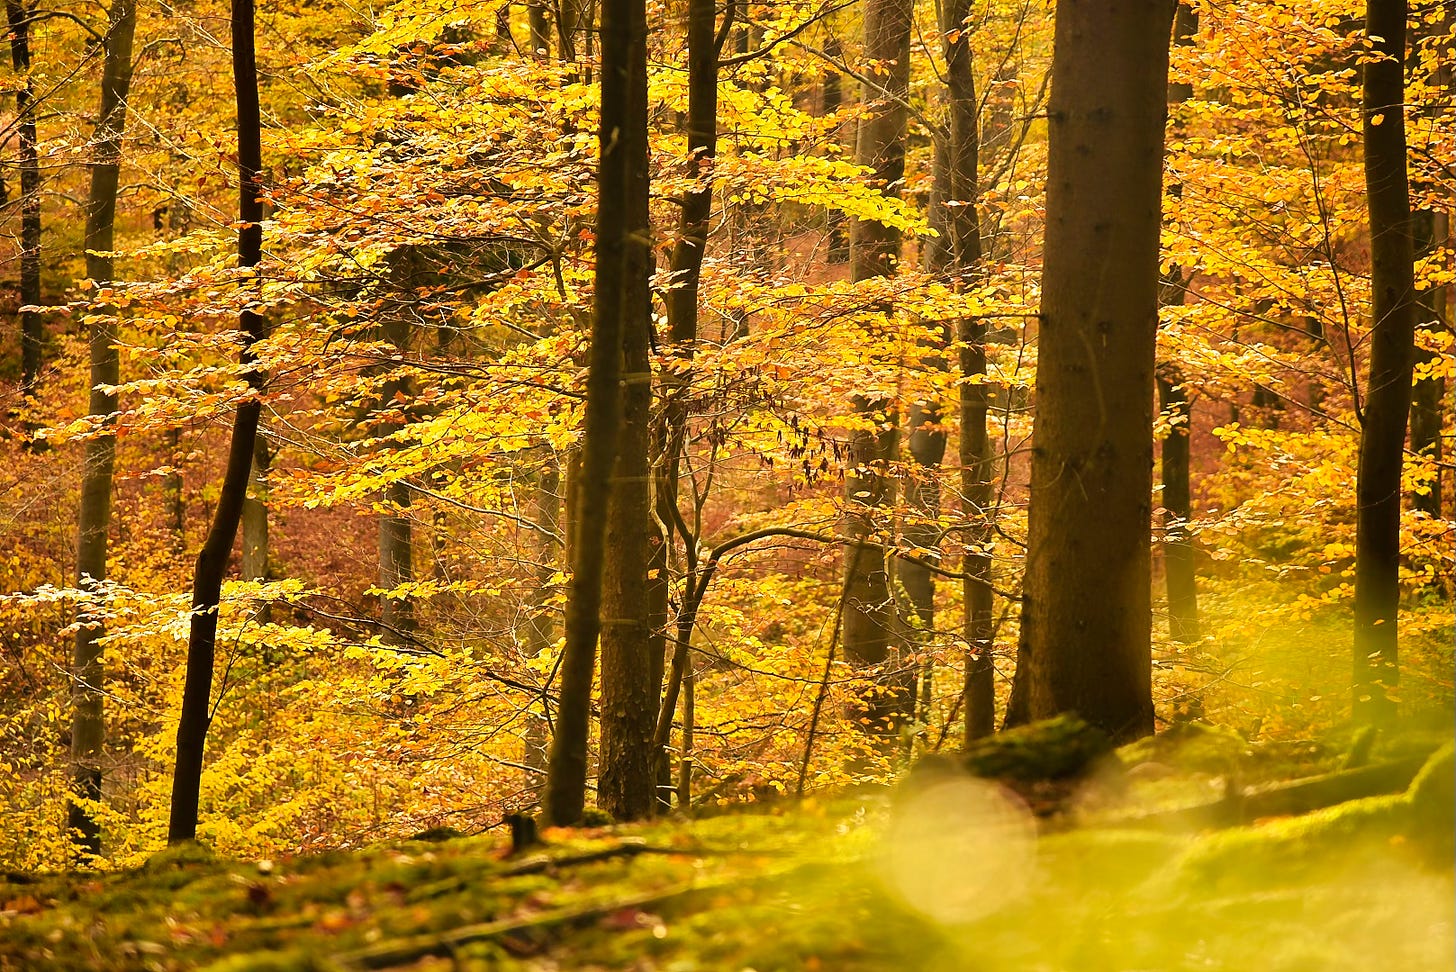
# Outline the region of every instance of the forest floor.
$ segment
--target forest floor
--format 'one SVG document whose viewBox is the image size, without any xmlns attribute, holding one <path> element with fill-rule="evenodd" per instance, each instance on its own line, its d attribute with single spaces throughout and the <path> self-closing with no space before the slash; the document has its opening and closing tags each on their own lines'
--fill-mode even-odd
<svg viewBox="0 0 1456 972">
<path fill-rule="evenodd" d="M 497 835 L 376 845 L 357 851 L 266 861 L 227 861 L 194 846 L 165 851 L 135 872 L 0 876 L 0 970 L 193 969 L 326 972 L 366 969 L 475 970 L 885 970 L 1127 972 L 1131 970 L 1216 970 L 1314 972 L 1349 969 L 1450 970 L 1456 963 L 1452 862 L 1453 760 L 1448 745 L 1429 758 L 1408 786 L 1305 813 L 1218 827 L 1172 807 L 1190 803 L 1229 809 L 1219 777 L 1195 749 L 1179 754 L 1141 749 L 1122 760 L 1136 769 L 1062 792 L 1057 816 L 1039 819 L 993 784 L 943 773 L 893 789 L 876 787 L 689 821 L 668 819 L 643 825 L 545 832 L 546 844 L 514 855 Z"/>
</svg>

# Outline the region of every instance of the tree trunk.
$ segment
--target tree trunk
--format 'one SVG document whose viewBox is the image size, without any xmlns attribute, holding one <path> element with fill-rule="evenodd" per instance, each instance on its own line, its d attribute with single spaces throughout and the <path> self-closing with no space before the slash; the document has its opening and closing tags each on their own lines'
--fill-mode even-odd
<svg viewBox="0 0 1456 972">
<path fill-rule="evenodd" d="M 550 13 L 550 5 L 544 0 L 531 0 L 527 7 L 532 55 L 545 59 L 550 57 L 550 38 L 551 34 Z"/>
<path fill-rule="evenodd" d="M 1174 362 L 1162 362 L 1157 373 L 1159 407 L 1168 417 L 1171 427 L 1161 446 L 1162 504 L 1164 511 L 1164 536 L 1163 549 L 1170 636 L 1177 642 L 1190 645 L 1200 640 L 1196 574 L 1196 554 L 1188 529 L 1191 513 L 1190 433 L 1191 429 L 1191 404 L 1184 387 L 1180 370 Z M 1185 3 L 1179 3 L 1174 21 L 1172 42 L 1179 46 L 1191 46 L 1198 28 L 1198 15 Z M 1188 278 L 1182 268 L 1175 266 L 1170 270 L 1170 279 L 1160 290 L 1161 305 L 1181 306 L 1186 298 Z M 1168 85 L 1169 109 L 1174 109 L 1192 97 L 1191 85 L 1183 81 Z M 1181 185 L 1171 185 L 1168 194 L 1174 198 L 1181 198 Z"/>
<path fill-rule="evenodd" d="M 717 144 L 717 90 L 718 68 L 717 25 L 714 0 L 689 0 L 687 19 L 688 102 L 686 125 L 688 156 L 685 167 L 695 183 L 683 196 L 677 239 L 671 255 L 671 281 L 667 299 L 669 336 L 674 353 L 687 360 L 693 359 L 698 333 L 698 308 L 702 266 L 711 227 L 713 168 Z M 667 554 L 676 531 L 680 465 L 687 438 L 689 374 L 673 368 L 662 375 L 663 403 L 657 439 L 658 462 L 655 470 L 657 518 L 665 532 L 655 560 L 654 605 L 667 594 Z M 670 801 L 671 775 L 666 746 L 667 736 L 660 728 L 654 735 L 659 792 L 658 809 L 667 809 Z M 673 699 L 660 701 L 656 725 L 671 727 Z M 675 664 L 687 646 L 674 645 Z M 682 537 L 685 547 L 697 542 L 697 537 Z M 663 652 L 654 646 L 653 661 L 657 661 Z M 661 621 L 665 629 L 665 603 Z M 660 672 L 653 683 L 661 685 Z"/>
<path fill-rule="evenodd" d="M 992 460 L 987 424 L 989 407 L 986 382 L 986 325 L 980 318 L 962 318 L 957 325 L 961 377 L 959 403 L 961 434 L 958 445 L 961 471 L 962 510 L 968 524 L 962 586 L 964 606 L 963 636 L 967 644 L 964 710 L 967 741 L 990 734 L 994 727 L 993 607 L 993 563 L 991 555 L 994 497 L 991 480 Z M 942 9 L 949 115 L 948 190 L 945 197 L 951 205 L 946 219 L 952 263 L 959 287 L 966 287 L 980 270 L 982 247 L 977 205 L 980 149 L 971 33 L 964 25 L 971 12 L 970 0 L 952 0 Z"/>
<path fill-rule="evenodd" d="M 547 456 L 540 472 L 536 475 L 533 493 L 533 521 L 537 526 L 534 577 L 534 591 L 529 615 L 519 638 L 528 656 L 536 657 L 554 645 L 554 624 L 548 603 L 552 590 L 552 579 L 557 571 L 562 552 L 561 531 L 561 476 L 554 456 Z M 530 789 L 539 795 L 544 786 L 547 766 L 548 727 L 550 723 L 547 698 L 544 691 L 540 699 L 541 712 L 530 712 L 527 718 L 524 762 L 530 769 L 527 782 Z"/>
<path fill-rule="evenodd" d="M 21 307 L 41 305 L 41 175 L 38 157 L 36 120 L 33 108 L 34 88 L 30 73 L 30 23 L 34 13 L 33 4 L 17 0 L 7 0 L 6 11 L 9 30 L 12 65 L 19 81 L 16 91 L 16 114 L 20 150 L 21 238 L 19 296 Z M 19 313 L 22 355 L 22 393 L 27 399 L 34 398 L 42 364 L 44 325 L 39 311 L 21 309 Z"/>
<path fill-rule="evenodd" d="M 237 534 L 253 461 L 262 402 L 255 396 L 262 388 L 263 374 L 256 366 L 253 345 L 264 337 L 265 321 L 250 309 L 240 313 L 243 370 L 254 396 L 239 405 L 234 421 L 224 479 L 209 531 L 196 560 L 186 674 L 177 738 L 177 752 L 168 835 L 169 845 L 196 839 L 205 738 L 210 724 L 210 696 L 222 581 Z M 239 185 L 238 267 L 251 269 L 261 263 L 263 206 L 262 197 L 261 122 L 254 43 L 254 0 L 233 0 L 231 12 L 232 61 L 237 110 Z"/>
<path fill-rule="evenodd" d="M 584 805 L 592 686 L 602 598 L 609 497 L 613 489 L 623 407 L 621 389 L 624 339 L 631 328 L 641 326 L 647 291 L 645 277 L 649 266 L 645 211 L 647 163 L 645 69 L 645 0 L 602 0 L 600 33 L 602 46 L 599 193 L 596 235 L 595 306 L 577 510 L 572 536 L 573 573 L 565 623 L 565 645 L 561 668 L 560 708 L 550 752 L 544 816 L 548 823 L 563 826 L 579 822 Z M 563 25 L 563 41 L 573 36 Z"/>
<path fill-rule="evenodd" d="M 266 440 L 260 433 L 256 438 L 253 460 L 251 464 L 247 496 L 244 502 L 241 521 L 242 537 L 242 575 L 245 580 L 265 581 L 270 579 L 268 502 L 268 477 L 272 457 Z"/>
<path fill-rule="evenodd" d="M 378 581 L 380 589 L 387 592 L 411 583 L 414 579 L 413 558 L 413 535 L 411 513 L 411 493 L 407 482 L 393 482 L 386 487 L 383 494 L 384 511 L 380 517 L 378 529 Z M 389 644 L 401 644 L 409 641 L 415 632 L 414 601 L 409 595 L 394 595 L 386 593 L 380 597 L 380 620 L 383 640 Z"/>
<path fill-rule="evenodd" d="M 886 467 L 897 457 L 898 436 L 892 402 L 855 395 L 852 408 L 871 428 L 857 430 L 850 436 L 844 523 L 846 537 L 843 645 L 850 663 L 865 667 L 896 662 L 896 614 L 889 584 L 888 547 L 874 542 L 893 497 L 893 483 Z M 870 0 L 865 10 L 864 58 L 874 64 L 862 95 L 867 110 L 860 120 L 856 144 L 856 162 L 873 170 L 876 186 L 887 195 L 898 195 L 904 175 L 912 9 L 908 0 Z M 894 275 L 900 258 L 900 231 L 874 221 L 855 221 L 851 229 L 851 277 L 854 282 Z M 898 672 L 885 679 L 864 712 L 872 732 L 894 733 L 913 712 L 913 675 Z"/>
<path fill-rule="evenodd" d="M 608 517 L 601 637 L 601 686 L 598 806 L 620 821 L 650 817 L 655 807 L 656 762 L 653 740 L 661 688 L 662 641 L 654 638 L 648 571 L 664 543 L 653 515 L 650 458 L 652 390 L 651 359 L 652 333 L 647 106 L 645 9 L 635 3 L 630 11 L 625 116 L 617 132 L 628 166 L 624 188 L 629 239 L 623 287 L 623 415 Z"/>
<path fill-rule="evenodd" d="M 1031 719 L 1072 711 L 1119 740 L 1152 732 L 1150 554 L 1154 365 L 1158 296 L 1158 260 L 1169 32 L 1175 6 L 1166 0 L 1062 0 L 1057 7 L 1049 121 L 1049 168 L 1028 544 L 1022 625 L 1025 658 L 1015 677 L 1025 679 Z"/>
<path fill-rule="evenodd" d="M 132 73 L 132 49 L 136 18 L 135 0 L 116 0 L 110 11 L 101 88 L 101 105 L 94 142 L 85 229 L 86 273 L 94 289 L 109 287 L 114 275 L 114 227 L 122 144 L 126 122 L 126 104 Z M 89 413 L 102 424 L 100 432 L 86 442 L 78 524 L 77 586 L 101 597 L 106 570 L 115 451 L 112 415 L 117 409 L 117 395 L 106 388 L 120 383 L 114 308 L 104 307 L 95 319 L 89 339 L 90 379 Z M 100 801 L 102 790 L 102 753 L 104 742 L 103 686 L 104 677 L 99 640 L 104 632 L 104 620 L 83 610 L 74 640 L 72 749 L 74 794 L 83 801 Z M 96 856 L 101 850 L 99 826 L 85 806 L 73 801 L 68 809 L 68 823 L 79 850 Z"/>
<path fill-rule="evenodd" d="M 1436 471 L 1425 492 L 1416 493 L 1412 500 L 1414 508 L 1437 520 L 1441 518 L 1443 505 L 1440 466 L 1443 454 L 1441 435 L 1444 418 L 1445 380 L 1440 374 L 1430 374 L 1414 383 L 1410 422 L 1410 447 L 1412 452 L 1422 456 L 1434 465 Z M 1417 250 L 1420 255 L 1433 254 L 1449 237 L 1449 215 L 1426 210 L 1413 214 Z M 1444 320 L 1449 285 L 1429 288 L 1421 293 L 1420 326 L 1437 333 L 1450 328 L 1450 322 Z M 1438 364 L 1440 356 L 1434 351 L 1418 350 L 1419 363 L 1428 367 Z"/>
<path fill-rule="evenodd" d="M 828 235 L 827 258 L 830 264 L 843 264 L 849 261 L 849 239 L 845 231 L 843 214 L 837 210 L 832 209 L 827 212 Z M 839 111 L 843 104 L 842 77 L 836 69 L 827 68 L 822 83 L 821 115 L 830 115 Z M 830 57 L 840 57 L 839 44 L 832 42 L 825 48 Z"/>
<path fill-rule="evenodd" d="M 1404 65 L 1407 12 L 1405 0 L 1367 0 L 1366 31 L 1380 60 L 1365 64 L 1362 103 L 1364 153 L 1372 263 L 1372 314 L 1369 375 L 1361 427 L 1357 488 L 1353 708 L 1357 720 L 1378 721 L 1393 717 L 1396 703 L 1388 694 L 1398 681 L 1397 617 L 1399 597 L 1401 479 L 1407 422 L 1411 402 L 1414 329 L 1418 300 L 1415 292 L 1404 112 Z"/>
</svg>

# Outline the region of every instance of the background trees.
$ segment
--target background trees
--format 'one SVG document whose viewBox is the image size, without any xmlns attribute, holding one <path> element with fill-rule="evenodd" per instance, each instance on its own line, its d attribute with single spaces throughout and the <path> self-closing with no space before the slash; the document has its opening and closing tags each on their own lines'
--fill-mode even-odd
<svg viewBox="0 0 1456 972">
<path fill-rule="evenodd" d="M 220 9 L 140 10 L 118 199 L 109 289 L 83 290 L 87 254 L 76 207 L 103 60 L 86 26 L 60 16 L 28 23 L 40 171 L 41 301 L 50 352 L 23 410 L 24 354 L 11 328 L 0 503 L 9 556 L 0 560 L 0 755 L 12 770 L 4 800 L 31 840 L 0 836 L 0 856 L 27 867 L 65 859 L 72 688 L 105 685 L 106 785 L 85 800 L 111 861 L 131 861 L 163 840 L 192 602 L 182 592 L 224 469 L 236 403 L 256 400 L 269 435 L 269 564 L 222 585 L 197 836 L 237 854 L 335 846 L 448 821 L 471 828 L 535 806 L 548 733 L 568 765 L 550 816 L 574 821 L 592 799 L 627 817 L 669 801 L 708 804 L 892 773 L 904 754 L 957 746 L 1004 715 L 1023 635 L 1026 713 L 1109 705 L 1104 723 L 1131 732 L 1199 716 L 1259 736 L 1315 733 L 1348 719 L 1352 617 L 1360 412 L 1368 417 L 1373 318 L 1358 79 L 1372 49 L 1357 9 L 1327 0 L 1302 8 L 1192 3 L 1172 53 L 1178 125 L 1153 134 L 1164 96 L 1154 79 L 1102 71 L 1112 126 L 1141 90 L 1139 166 L 1090 167 L 1076 150 L 1113 151 L 1109 134 L 1048 140 L 1093 82 L 1049 82 L 1053 19 L 1036 4 L 847 6 L 797 2 L 635 13 L 633 101 L 618 99 L 587 9 L 563 10 L 549 46 L 526 7 L 479 9 L 409 1 L 376 12 L 260 10 L 258 54 L 266 172 L 260 265 L 249 275 L 237 268 L 229 56 L 205 25 Z M 1425 407 L 1442 425 L 1403 459 L 1398 582 L 1402 708 L 1411 719 L 1449 707 L 1450 523 L 1431 513 L 1451 410 Z M 1425 9 L 1414 15 L 1406 74 L 1411 191 L 1434 219 L 1412 280 L 1431 300 L 1449 284 L 1450 101 L 1451 24 Z M 1097 483 L 1048 472 L 1057 433 L 1030 429 L 1036 412 L 1078 450 L 1127 418 L 1105 486 L 1119 503 L 1069 492 L 1069 523 L 1105 527 L 1053 576 L 1043 492 Z M 74 583 L 84 449 L 116 447 L 105 587 Z M 1161 505 L 1181 524 L 1199 584 L 1199 636 L 1173 624 L 1161 577 L 1151 513 Z M 1161 307 L 1156 350 L 1190 403 L 1150 410 L 1154 274 L 1180 282 L 1184 299 Z M 1106 207 L 1071 256 L 1109 257 L 1140 214 L 1137 254 L 1076 272 L 1059 237 L 1087 201 Z M 1050 666 L 1037 676 L 1038 591 L 1078 673 L 1072 683 L 1121 686 L 1077 695 Z M 1176 428 L 1186 429 L 1189 503 L 1143 479 Z M 635 401 L 630 460 L 615 467 L 597 402 L 617 391 Z M 118 376 L 96 383 L 84 374 L 89 318 L 114 323 Z M 1416 336 L 1426 397 L 1451 370 L 1449 330 L 1422 327 Z M 77 672 L 65 646 L 79 607 L 95 619 L 101 681 Z M 242 310 L 272 325 L 250 349 L 269 386 L 250 391 L 236 361 Z M 17 310 L 27 241 L 22 189 L 4 208 Z M 1143 19 L 1135 65 L 1151 71 L 1173 35 Z M 1114 380 L 1115 340 L 1095 325 L 1126 321 L 1136 359 Z M 1160 151 L 1167 171 L 1159 268 L 1150 241 Z M 395 524 L 391 549 L 413 569 L 380 575 L 378 523 Z M 589 600 L 596 555 L 617 580 L 602 612 Z M 834 227 L 853 224 L 857 270 L 834 262 Z M 1126 618 L 1127 639 L 1076 627 L 1101 612 Z M 1108 172 L 1140 176 L 1137 207 L 1122 206 Z M 904 742 L 887 747 L 858 720 L 877 710 Z M 25 138 L 14 126 L 3 175 L 26 172 Z M 597 624 L 607 623 L 602 694 L 592 694 Z M 1138 304 L 1099 315 L 1094 297 L 1114 293 Z M 665 787 L 672 767 L 691 767 L 691 786 Z M 116 397 L 86 420 L 90 389 Z M 382 607 L 409 604 L 409 635 Z M 621 192 L 597 175 L 622 161 Z"/>
</svg>

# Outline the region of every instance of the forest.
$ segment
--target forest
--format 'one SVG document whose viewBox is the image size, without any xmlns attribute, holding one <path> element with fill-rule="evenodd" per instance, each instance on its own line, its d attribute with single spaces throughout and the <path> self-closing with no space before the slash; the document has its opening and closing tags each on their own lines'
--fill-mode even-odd
<svg viewBox="0 0 1456 972">
<path fill-rule="evenodd" d="M 1452 969 L 1456 529 L 1452 389 L 1456 371 L 1456 8 L 1441 0 L 410 0 L 379 4 L 5 0 L 9 62 L 0 89 L 0 811 L 0 969 L 1012 969 Z"/>
</svg>

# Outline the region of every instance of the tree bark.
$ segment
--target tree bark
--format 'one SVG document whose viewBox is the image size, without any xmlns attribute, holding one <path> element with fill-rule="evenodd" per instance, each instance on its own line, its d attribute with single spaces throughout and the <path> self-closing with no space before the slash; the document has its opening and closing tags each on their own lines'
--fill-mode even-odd
<svg viewBox="0 0 1456 972">
<path fill-rule="evenodd" d="M 17 126 L 20 150 L 21 234 L 19 297 L 22 308 L 41 305 L 41 173 L 38 158 L 37 129 L 34 110 L 34 88 L 30 73 L 30 25 L 34 12 L 33 4 L 18 0 L 7 0 L 6 11 L 9 30 L 12 66 L 19 80 L 16 96 Z M 19 313 L 22 355 L 21 393 L 28 399 L 34 398 L 42 365 L 44 339 L 44 324 L 39 311 L 21 309 Z"/>
<path fill-rule="evenodd" d="M 562 827 L 579 822 L 585 800 L 591 696 L 602 599 L 609 498 L 614 486 L 620 424 L 623 417 L 623 339 L 643 313 L 649 262 L 644 206 L 647 168 L 645 68 L 645 0 L 603 0 L 601 12 L 602 69 L 594 316 L 576 522 L 573 531 L 573 574 L 566 615 L 559 712 L 550 753 L 544 819 Z M 563 42 L 573 36 L 563 23 Z"/>
<path fill-rule="evenodd" d="M 552 579 L 557 571 L 562 552 L 561 477 L 555 457 L 548 455 L 541 470 L 536 474 L 533 492 L 533 522 L 537 524 L 533 598 L 520 640 L 526 654 L 535 658 L 554 644 L 554 621 L 548 603 L 552 589 Z M 542 711 L 528 714 L 524 743 L 525 753 L 524 763 L 529 767 L 527 785 L 539 795 L 545 785 L 548 751 L 548 727 L 550 723 L 547 696 L 543 690 L 539 701 Z"/>
<path fill-rule="evenodd" d="M 667 299 L 669 337 L 673 353 L 690 362 L 693 357 L 698 336 L 701 271 L 711 227 L 714 160 L 717 146 L 718 31 L 714 0 L 689 0 L 687 15 L 688 105 L 686 124 L 688 156 L 684 167 L 695 182 L 683 196 L 677 238 L 672 251 L 670 287 Z M 663 601 L 662 622 L 665 632 L 668 554 L 676 529 L 680 466 L 687 439 L 689 374 L 676 368 L 662 373 L 663 403 L 657 434 L 656 514 L 664 532 L 653 563 L 659 574 L 654 582 L 654 605 Z M 660 727 L 671 725 L 675 699 L 669 691 L 669 697 L 660 701 L 654 738 L 659 792 L 658 809 L 668 809 L 672 779 L 666 749 L 667 737 Z M 679 654 L 686 658 L 687 644 L 674 645 L 675 676 L 681 680 Z M 665 637 L 661 648 L 654 647 L 653 661 L 661 658 Z M 684 546 L 696 543 L 697 537 L 683 537 Z M 660 672 L 654 679 L 654 685 L 661 685 Z M 732 18 L 731 3 L 724 17 Z"/>
<path fill-rule="evenodd" d="M 1395 715 L 1395 703 L 1389 694 L 1398 681 L 1398 634 L 1401 480 L 1407 424 L 1412 394 L 1414 330 L 1418 301 L 1414 287 L 1414 266 L 1404 113 L 1404 73 L 1407 9 L 1405 0 L 1367 0 L 1366 31 L 1380 59 L 1365 64 L 1362 98 L 1364 156 L 1372 259 L 1372 316 L 1368 383 L 1362 418 L 1358 465 L 1354 624 L 1353 709 L 1358 721 L 1382 721 Z"/>
<path fill-rule="evenodd" d="M 1118 740 L 1152 732 L 1150 533 L 1154 364 L 1158 297 L 1158 259 L 1169 34 L 1174 8 L 1169 0 L 1062 0 L 1057 7 L 1049 127 L 1049 168 L 1028 544 L 1022 623 L 1023 658 L 1015 677 L 1025 679 L 1031 719 L 1072 711 Z"/>
<path fill-rule="evenodd" d="M 85 233 L 86 275 L 97 290 L 111 286 L 114 275 L 114 226 L 127 98 L 132 74 L 132 50 L 136 19 L 134 0 L 116 0 L 110 11 L 101 88 L 101 104 L 93 147 Z M 107 578 L 108 537 L 111 519 L 115 444 L 112 415 L 117 411 L 117 395 L 108 388 L 120 383 L 114 307 L 101 307 L 89 338 L 90 376 L 89 413 L 102 424 L 97 434 L 86 442 L 78 524 L 77 586 L 102 597 L 100 586 Z M 105 621 L 83 608 L 74 642 L 72 751 L 74 794 L 83 801 L 99 801 L 102 794 L 102 753 L 105 734 L 103 704 L 104 673 L 99 643 Z M 96 856 L 101 852 L 100 827 L 83 804 L 73 801 L 68 808 L 68 823 L 79 850 Z"/>
<path fill-rule="evenodd" d="M 265 336 L 265 319 L 249 308 L 238 316 L 242 338 L 241 360 L 252 395 L 238 406 L 233 426 L 226 468 L 213 519 L 195 565 L 186 675 L 177 736 L 177 753 L 168 832 L 169 845 L 196 839 L 205 740 L 210 722 L 210 698 L 222 581 L 238 531 L 253 461 L 261 408 L 258 396 L 265 376 L 257 366 L 252 346 Z M 239 186 L 238 266 L 247 270 L 261 264 L 263 207 L 262 194 L 261 124 L 255 52 L 253 0 L 232 0 L 231 15 L 232 62 L 237 111 Z"/>
<path fill-rule="evenodd" d="M 991 479 L 992 459 L 987 424 L 989 408 L 986 382 L 986 325 L 980 318 L 962 318 L 957 324 L 960 365 L 959 408 L 961 431 L 958 447 L 961 480 L 962 510 L 968 526 L 962 588 L 964 607 L 963 636 L 967 645 L 964 706 L 966 739 L 970 740 L 990 734 L 994 726 L 993 607 L 993 562 L 991 554 L 994 498 Z M 959 287 L 968 286 L 980 269 L 982 245 L 978 213 L 980 143 L 971 33 L 965 24 L 972 11 L 969 0 L 951 0 L 942 10 L 949 112 L 948 191 L 949 212 L 946 219 L 952 263 Z"/>
<path fill-rule="evenodd" d="M 635 820 L 651 815 L 655 805 L 656 764 L 653 737 L 661 692 L 662 642 L 654 633 L 648 573 L 664 542 L 653 516 L 650 453 L 652 416 L 650 248 L 645 9 L 635 4 L 630 13 L 625 119 L 617 131 L 628 165 L 625 195 L 629 245 L 623 289 L 623 414 L 608 516 L 601 638 L 600 762 L 597 804 L 618 820 Z"/>
<path fill-rule="evenodd" d="M 872 427 L 854 431 L 850 437 L 844 521 L 846 538 L 843 643 L 847 659 L 862 668 L 898 661 L 895 612 L 886 547 L 870 542 L 880 530 L 885 511 L 893 501 L 893 483 L 886 468 L 896 457 L 899 438 L 891 401 L 856 395 L 851 403 L 858 417 Z M 870 0 L 865 10 L 864 58 L 872 64 L 862 95 L 867 108 L 860 121 L 856 143 L 856 162 L 873 170 L 875 185 L 886 195 L 899 195 L 904 175 L 912 5 L 906 0 Z M 851 279 L 856 282 L 895 274 L 900 254 L 900 231 L 878 222 L 857 220 L 851 226 Z M 893 733 L 913 714 L 913 676 L 899 671 L 882 680 L 875 697 L 869 700 L 864 713 L 872 732 Z"/>
</svg>

